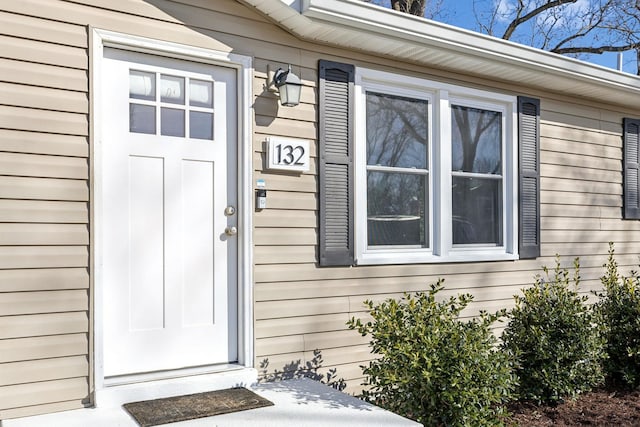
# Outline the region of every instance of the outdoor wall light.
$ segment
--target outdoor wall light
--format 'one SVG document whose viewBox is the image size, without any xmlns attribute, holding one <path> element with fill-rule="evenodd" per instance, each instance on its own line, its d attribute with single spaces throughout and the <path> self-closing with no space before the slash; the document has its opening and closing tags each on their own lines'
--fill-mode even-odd
<svg viewBox="0 0 640 427">
<path fill-rule="evenodd" d="M 288 70 L 284 71 L 282 68 L 278 68 L 275 72 L 271 83 L 272 91 L 279 91 L 280 102 L 282 106 L 292 107 L 299 105 L 302 85 L 300 78 L 293 73 L 291 69 L 291 65 L 289 65 Z"/>
</svg>

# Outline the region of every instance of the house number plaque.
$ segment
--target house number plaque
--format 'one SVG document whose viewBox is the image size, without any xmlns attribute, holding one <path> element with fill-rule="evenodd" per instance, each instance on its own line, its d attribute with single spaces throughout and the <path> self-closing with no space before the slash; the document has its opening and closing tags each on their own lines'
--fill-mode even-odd
<svg viewBox="0 0 640 427">
<path fill-rule="evenodd" d="M 271 137 L 267 142 L 267 153 L 268 157 L 267 162 L 267 168 L 271 169 L 286 170 L 300 172 L 304 172 L 309 170 L 309 141 L 300 139 L 276 137 Z"/>
</svg>

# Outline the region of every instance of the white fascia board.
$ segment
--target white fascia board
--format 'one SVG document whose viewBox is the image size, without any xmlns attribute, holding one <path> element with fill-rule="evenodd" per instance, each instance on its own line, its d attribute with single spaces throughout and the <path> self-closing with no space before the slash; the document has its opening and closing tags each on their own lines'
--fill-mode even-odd
<svg viewBox="0 0 640 427">
<path fill-rule="evenodd" d="M 384 8 L 358 0 L 240 0 L 244 3 L 254 7 L 300 38 L 398 59 L 413 63 L 491 78 L 566 94 L 640 109 L 640 78 L 633 75 L 527 46 Z"/>
<path fill-rule="evenodd" d="M 331 24 L 339 24 L 396 39 L 406 47 L 406 42 L 413 42 L 426 47 L 437 47 L 464 54 L 483 57 L 548 72 L 555 71 L 563 74 L 586 79 L 604 81 L 617 86 L 630 86 L 636 90 L 640 90 L 640 81 L 638 77 L 593 64 L 490 36 L 383 8 L 356 0 L 304 0 L 302 14 L 315 21 L 321 21 Z"/>
</svg>

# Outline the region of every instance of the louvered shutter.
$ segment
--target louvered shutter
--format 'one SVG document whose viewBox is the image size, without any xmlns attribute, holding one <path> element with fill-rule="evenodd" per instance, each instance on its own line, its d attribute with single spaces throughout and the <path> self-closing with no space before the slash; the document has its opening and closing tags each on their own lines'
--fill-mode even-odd
<svg viewBox="0 0 640 427">
<path fill-rule="evenodd" d="M 355 66 L 327 61 L 319 61 L 319 208 L 320 212 L 319 225 L 319 260 L 321 266 L 345 266 L 354 264 L 354 250 L 353 221 L 354 208 L 353 185 L 353 160 L 354 80 Z"/>
<path fill-rule="evenodd" d="M 519 166 L 519 255 L 521 259 L 534 258 L 540 256 L 540 182 L 539 159 L 540 100 L 524 97 L 518 97 L 518 104 Z"/>
<path fill-rule="evenodd" d="M 640 219 L 640 176 L 639 172 L 640 158 L 640 120 L 625 118 L 623 122 L 624 132 L 623 144 L 624 156 L 624 176 L 623 183 L 624 205 L 624 219 Z"/>
</svg>

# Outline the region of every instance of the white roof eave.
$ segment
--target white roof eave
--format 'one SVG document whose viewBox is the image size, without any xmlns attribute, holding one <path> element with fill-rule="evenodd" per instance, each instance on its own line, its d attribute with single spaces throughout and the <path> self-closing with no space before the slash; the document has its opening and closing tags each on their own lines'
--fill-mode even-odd
<svg viewBox="0 0 640 427">
<path fill-rule="evenodd" d="M 240 0 L 270 18 L 286 30 L 303 39 L 392 58 L 413 63 L 569 95 L 610 104 L 640 109 L 640 77 L 523 45 L 383 8 L 358 0 Z"/>
</svg>

